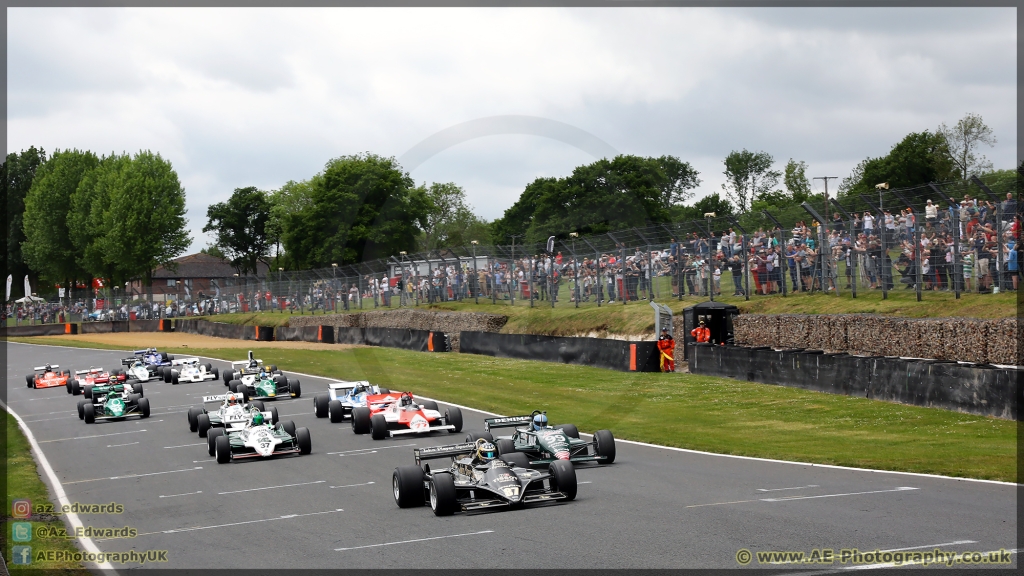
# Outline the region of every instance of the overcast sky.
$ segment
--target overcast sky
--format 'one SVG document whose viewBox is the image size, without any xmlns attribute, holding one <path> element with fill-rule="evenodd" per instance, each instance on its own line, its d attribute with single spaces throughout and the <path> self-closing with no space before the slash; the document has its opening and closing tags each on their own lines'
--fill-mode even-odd
<svg viewBox="0 0 1024 576">
<path fill-rule="evenodd" d="M 14 152 L 28 147 L 89 149 L 98 153 L 156 151 L 172 162 L 185 188 L 194 251 L 210 241 L 202 232 L 207 204 L 227 199 L 234 188 L 253 185 L 268 190 L 315 175 L 330 158 L 367 151 L 397 157 L 436 132 L 463 122 L 503 114 L 548 118 L 589 132 L 623 154 L 679 156 L 702 172 L 698 196 L 721 190 L 724 157 L 734 149 L 764 150 L 774 156 L 779 169 L 791 158 L 808 162 L 810 176 L 846 176 L 860 159 L 883 155 L 907 133 L 954 123 L 967 112 L 981 114 L 999 141 L 984 152 L 997 168 L 1014 168 L 1017 145 L 1017 16 L 1014 8 L 825 9 L 648 9 L 41 9 L 7 9 L 7 148 Z M 477 213 L 488 220 L 501 216 L 534 177 L 563 175 L 595 158 L 568 144 L 542 136 L 496 134 L 470 140 L 444 150 L 418 166 L 410 175 L 418 182 L 456 182 L 464 187 Z"/>
</svg>

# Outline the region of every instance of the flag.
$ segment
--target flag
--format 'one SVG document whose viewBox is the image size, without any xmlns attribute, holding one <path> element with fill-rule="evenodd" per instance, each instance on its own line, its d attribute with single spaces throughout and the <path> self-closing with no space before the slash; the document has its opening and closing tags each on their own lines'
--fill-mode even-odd
<svg viewBox="0 0 1024 576">
<path fill-rule="evenodd" d="M 7 279 L 6 288 L 6 296 L 5 301 L 9 301 L 11 296 L 11 291 L 13 280 L 13 275 L 9 274 Z"/>
<path fill-rule="evenodd" d="M 547 251 L 549 254 L 554 252 L 554 246 L 555 236 L 550 236 L 547 241 Z"/>
<path fill-rule="evenodd" d="M 24 284 L 25 296 L 29 298 L 31 298 L 31 288 L 28 275 L 27 274 L 24 278 Z"/>
</svg>

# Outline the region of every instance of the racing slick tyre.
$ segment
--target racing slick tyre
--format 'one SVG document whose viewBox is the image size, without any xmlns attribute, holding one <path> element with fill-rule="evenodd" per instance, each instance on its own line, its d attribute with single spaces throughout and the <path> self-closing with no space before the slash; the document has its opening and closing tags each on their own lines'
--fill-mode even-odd
<svg viewBox="0 0 1024 576">
<path fill-rule="evenodd" d="M 279 421 L 279 416 L 277 407 L 271 407 L 270 411 L 271 415 L 271 425 L 277 425 Z"/>
<path fill-rule="evenodd" d="M 223 435 L 220 435 L 215 438 L 215 453 L 218 464 L 228 463 L 231 459 L 230 441 L 228 437 Z"/>
<path fill-rule="evenodd" d="M 603 463 L 610 464 L 614 462 L 616 454 L 616 450 L 614 438 L 612 434 L 609 430 L 599 430 L 594 433 L 595 447 L 595 451 L 598 456 L 603 456 L 607 458 Z"/>
<path fill-rule="evenodd" d="M 435 473 L 430 484 L 430 504 L 433 511 L 436 516 L 445 516 L 454 514 L 458 508 L 457 495 L 453 477 L 448 473 Z"/>
<path fill-rule="evenodd" d="M 289 391 L 292 397 L 297 398 L 301 396 L 301 388 L 299 380 L 295 379 L 296 380 L 288 380 L 288 385 Z"/>
<path fill-rule="evenodd" d="M 130 405 L 134 404 L 137 406 L 142 397 L 138 394 L 130 393 L 132 394 L 128 394 L 126 404 Z"/>
<path fill-rule="evenodd" d="M 278 372 L 278 370 L 277 366 L 272 364 L 272 365 L 269 366 L 269 370 L 272 374 Z"/>
<path fill-rule="evenodd" d="M 499 458 L 511 466 L 521 468 L 530 469 L 530 460 L 527 454 L 520 452 L 516 452 L 512 451 L 501 455 Z"/>
<path fill-rule="evenodd" d="M 196 419 L 197 424 L 196 424 L 199 437 L 208 437 L 211 426 L 210 422 L 209 415 L 205 413 L 200 413 L 202 414 L 197 414 Z"/>
<path fill-rule="evenodd" d="M 220 378 L 219 368 L 213 368 L 212 371 L 213 376 L 214 376 L 213 380 L 221 379 Z"/>
<path fill-rule="evenodd" d="M 179 375 L 177 371 L 173 370 L 171 370 L 171 381 L 172 385 L 175 385 L 179 383 Z"/>
<path fill-rule="evenodd" d="M 207 437 L 208 447 L 208 452 L 210 456 L 216 456 L 216 446 L 215 442 L 218 437 L 225 435 L 224 428 L 215 428 L 210 430 Z"/>
<path fill-rule="evenodd" d="M 552 475 L 552 490 L 559 491 L 565 494 L 568 500 L 574 500 L 577 493 L 577 480 L 574 467 L 570 461 L 562 460 L 557 460 L 549 464 L 549 471 Z"/>
<path fill-rule="evenodd" d="M 458 433 L 461 432 L 463 425 L 463 421 L 461 409 L 457 407 L 448 407 L 445 412 L 446 422 L 454 426 L 454 433 Z"/>
<path fill-rule="evenodd" d="M 383 414 L 377 414 L 372 416 L 370 420 L 371 430 L 371 438 L 375 440 L 383 440 L 387 435 L 387 423 Z"/>
<path fill-rule="evenodd" d="M 296 427 L 294 421 L 287 421 L 282 424 L 282 429 L 291 436 L 294 437 L 296 434 Z"/>
<path fill-rule="evenodd" d="M 34 386 L 34 375 L 26 375 L 27 387 L 29 388 L 33 388 Z"/>
<path fill-rule="evenodd" d="M 169 355 L 165 352 L 162 352 L 160 353 L 161 361 L 170 361 L 170 359 Z"/>
<path fill-rule="evenodd" d="M 66 369 L 62 371 L 62 375 L 66 377 L 68 377 L 71 375 L 71 371 L 67 369 Z"/>
<path fill-rule="evenodd" d="M 340 400 L 330 400 L 327 404 L 327 411 L 329 415 L 331 423 L 342 423 L 344 416 L 344 408 Z"/>
<path fill-rule="evenodd" d="M 370 432 L 371 424 L 370 410 L 366 407 L 355 407 L 352 412 L 352 429 L 355 434 L 365 434 Z"/>
<path fill-rule="evenodd" d="M 76 379 L 70 385 L 70 391 L 72 395 L 78 395 L 83 393 L 81 388 L 80 381 Z M 89 395 L 85 398 L 91 398 L 91 388 L 90 386 Z"/>
<path fill-rule="evenodd" d="M 134 393 L 138 394 L 140 397 L 144 397 L 143 385 L 137 381 L 132 381 L 130 385 Z"/>
<path fill-rule="evenodd" d="M 492 436 L 489 432 L 485 432 L 481 433 L 472 432 L 467 434 L 466 438 L 466 442 L 474 442 L 479 439 L 482 438 L 486 439 L 489 442 L 494 443 L 494 440 Z"/>
<path fill-rule="evenodd" d="M 88 402 L 84 400 L 80 400 L 82 401 L 79 401 L 77 407 L 78 415 L 80 419 L 84 419 L 84 406 L 89 403 Z"/>
<path fill-rule="evenodd" d="M 91 424 L 95 422 L 95 408 L 91 402 L 83 406 L 83 419 L 87 424 Z"/>
<path fill-rule="evenodd" d="M 222 374 L 224 385 L 229 387 L 230 381 L 234 379 L 234 370 L 227 370 Z"/>
<path fill-rule="evenodd" d="M 516 452 L 515 446 L 513 440 L 501 438 L 493 442 L 497 449 L 498 455 L 501 456 L 508 454 L 511 454 Z"/>
<path fill-rule="evenodd" d="M 72 385 L 73 381 L 71 378 L 67 378 L 65 382 L 65 386 L 68 394 L 72 394 Z"/>
<path fill-rule="evenodd" d="M 390 393 L 390 389 L 386 388 L 379 388 L 380 393 L 382 394 L 386 394 Z"/>
<path fill-rule="evenodd" d="M 562 430 L 566 435 L 572 438 L 578 439 L 580 438 L 578 428 L 573 424 L 564 424 L 560 425 L 554 426 L 554 428 Z"/>
<path fill-rule="evenodd" d="M 211 363 L 207 363 L 203 366 L 205 367 L 207 372 L 212 372 L 213 368 Z"/>
<path fill-rule="evenodd" d="M 425 502 L 423 486 L 424 474 L 422 469 L 414 465 L 398 466 L 393 473 L 393 493 L 396 504 L 401 508 L 407 508 L 423 506 Z"/>
<path fill-rule="evenodd" d="M 328 416 L 328 409 L 327 405 L 330 401 L 329 394 L 317 394 L 313 397 L 314 413 L 317 418 L 323 418 Z"/>
<path fill-rule="evenodd" d="M 172 370 L 168 367 L 163 367 L 162 373 L 163 379 L 165 383 L 172 383 Z"/>
<path fill-rule="evenodd" d="M 241 403 L 245 403 L 249 401 L 248 389 L 245 385 L 240 383 L 237 388 L 236 395 L 241 395 Z"/>
<path fill-rule="evenodd" d="M 93 385 L 87 385 L 89 384 L 82 386 L 82 392 L 85 398 L 90 399 L 92 398 L 92 391 Z"/>
<path fill-rule="evenodd" d="M 188 419 L 190 432 L 196 433 L 198 430 L 198 415 L 203 413 L 201 408 L 193 407 L 188 409 Z"/>
<path fill-rule="evenodd" d="M 265 405 L 262 401 L 258 400 L 253 400 L 251 403 L 253 407 L 254 407 L 261 412 L 265 411 L 266 410 Z"/>
<path fill-rule="evenodd" d="M 149 399 L 145 398 L 139 398 L 138 403 L 139 408 L 142 418 L 148 418 L 150 415 L 150 408 Z"/>
<path fill-rule="evenodd" d="M 235 380 L 231 380 L 228 384 L 229 391 L 233 393 L 236 392 L 237 386 L 241 385 L 241 381 L 236 379 Z"/>
<path fill-rule="evenodd" d="M 307 427 L 302 427 L 295 430 L 295 433 L 300 455 L 307 455 L 311 453 L 311 437 Z"/>
<path fill-rule="evenodd" d="M 439 411 L 438 405 L 435 401 L 429 400 L 425 400 L 419 403 L 423 409 L 431 409 L 429 410 Z"/>
</svg>

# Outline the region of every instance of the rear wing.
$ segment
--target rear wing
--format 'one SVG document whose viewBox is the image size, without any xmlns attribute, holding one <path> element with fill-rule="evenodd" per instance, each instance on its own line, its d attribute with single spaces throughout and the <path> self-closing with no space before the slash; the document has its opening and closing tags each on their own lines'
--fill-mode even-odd
<svg viewBox="0 0 1024 576">
<path fill-rule="evenodd" d="M 188 363 L 199 363 L 199 357 L 189 357 L 187 358 L 176 358 L 170 362 L 172 366 L 180 366 L 184 365 Z"/>
<path fill-rule="evenodd" d="M 128 366 L 130 366 L 136 362 L 139 361 L 139 357 L 132 357 L 130 358 L 123 358 L 121 361 L 121 365 Z"/>
<path fill-rule="evenodd" d="M 374 394 L 366 396 L 367 407 L 388 405 L 398 401 L 401 397 L 402 393 L 391 392 L 386 394 Z"/>
<path fill-rule="evenodd" d="M 148 354 L 152 354 L 157 353 L 157 349 L 155 348 L 148 348 L 150 349 L 137 350 L 133 351 L 133 354 L 137 355 Z"/>
<path fill-rule="evenodd" d="M 104 371 L 104 369 L 102 368 L 90 368 L 88 369 L 75 371 L 75 375 L 87 374 L 92 373 L 100 373 Z"/>
<path fill-rule="evenodd" d="M 35 367 L 34 370 L 37 371 L 42 371 L 47 369 L 47 367 L 45 366 L 41 366 L 39 367 Z M 59 365 L 55 364 L 49 366 L 51 367 L 49 368 L 54 369 L 59 368 Z"/>
<path fill-rule="evenodd" d="M 526 425 L 532 422 L 532 416 L 528 415 L 519 416 L 498 418 L 484 419 L 484 426 L 485 430 L 489 430 L 497 428 L 501 428 L 516 427 L 522 425 Z"/>
<path fill-rule="evenodd" d="M 328 384 L 328 390 L 346 389 L 350 389 L 355 387 L 359 385 L 363 385 L 370 389 L 371 384 L 367 381 L 336 381 Z"/>
<path fill-rule="evenodd" d="M 414 449 L 414 454 L 417 465 L 422 461 L 450 457 L 455 457 L 463 455 L 471 454 L 476 450 L 476 446 L 475 442 L 420 448 Z"/>
</svg>

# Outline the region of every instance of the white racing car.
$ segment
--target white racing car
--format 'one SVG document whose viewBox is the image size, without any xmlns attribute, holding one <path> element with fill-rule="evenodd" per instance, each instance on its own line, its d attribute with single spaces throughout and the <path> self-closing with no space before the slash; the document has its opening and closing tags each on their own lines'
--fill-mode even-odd
<svg viewBox="0 0 1024 576">
<path fill-rule="evenodd" d="M 211 428 L 224 428 L 228 431 L 242 430 L 254 412 L 263 412 L 272 424 L 277 424 L 279 420 L 277 408 L 273 407 L 267 412 L 263 403 L 257 400 L 250 403 L 244 403 L 240 395 L 233 393 L 228 394 L 204 396 L 203 400 L 204 404 L 217 402 L 221 404 L 216 410 L 208 411 L 205 406 L 189 408 L 188 417 L 190 431 L 198 433 L 200 437 L 207 437 Z"/>
<path fill-rule="evenodd" d="M 311 439 L 307 427 L 297 428 L 293 421 L 280 422 L 275 425 L 269 422 L 266 413 L 253 410 L 244 426 L 239 429 L 231 429 L 217 428 L 210 431 L 207 437 L 210 456 L 215 455 L 218 463 L 228 463 L 235 459 L 254 458 L 265 458 L 277 455 L 296 454 L 303 455 L 311 453 Z"/>
<path fill-rule="evenodd" d="M 236 361 L 231 362 L 231 370 L 226 370 L 223 374 L 223 381 L 225 386 L 229 386 L 232 381 L 238 380 L 247 386 L 252 386 L 257 379 L 261 371 L 268 373 L 272 376 L 280 375 L 284 374 L 274 365 L 264 367 L 263 361 L 254 357 L 253 351 L 248 351 L 248 360 Z"/>
<path fill-rule="evenodd" d="M 328 382 L 328 392 L 314 395 L 314 413 L 319 418 L 330 417 L 331 423 L 341 423 L 347 416 L 351 417 L 354 408 L 367 406 L 367 395 L 389 394 L 391 390 L 371 384 L 367 381 L 358 381 L 352 382 L 342 381 Z M 392 401 L 397 401 L 399 395 L 395 395 Z"/>
<path fill-rule="evenodd" d="M 194 358 L 175 359 L 172 363 L 172 368 L 164 371 L 164 380 L 169 383 L 176 384 L 180 382 L 201 382 L 209 380 L 216 380 L 220 377 L 218 368 L 213 368 L 210 363 L 202 364 L 198 358 Z"/>
<path fill-rule="evenodd" d="M 155 375 L 151 376 L 150 369 L 143 361 L 136 357 L 131 358 L 126 358 L 121 361 L 122 365 L 126 367 L 125 371 L 128 379 L 133 379 L 142 382 L 147 382 L 152 378 L 158 378 Z"/>
</svg>

